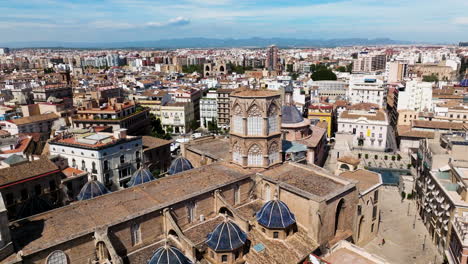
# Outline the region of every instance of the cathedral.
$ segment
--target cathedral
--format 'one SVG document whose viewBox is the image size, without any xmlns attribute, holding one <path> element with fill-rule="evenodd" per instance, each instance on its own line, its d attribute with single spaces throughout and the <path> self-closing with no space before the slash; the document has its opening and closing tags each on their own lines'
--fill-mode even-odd
<svg viewBox="0 0 468 264">
<path fill-rule="evenodd" d="M 363 209 L 359 203 L 360 191 L 356 179 L 336 176 L 315 164 L 302 164 L 284 160 L 282 141 L 285 137 L 282 123 L 283 107 L 280 94 L 274 91 L 245 89 L 238 89 L 231 94 L 231 130 L 227 145 L 229 149 L 227 158 L 206 165 L 192 166 L 192 162 L 182 157 L 175 161 L 167 177 L 155 180 L 144 166 L 134 173 L 128 188 L 110 193 L 91 180 L 81 200 L 66 206 L 16 221 L 8 224 L 5 208 L 0 200 L 0 259 L 1 263 L 89 264 L 158 263 L 173 264 L 200 263 L 223 264 L 304 263 L 310 254 L 321 255 L 340 240 L 356 241 L 362 230 L 371 228 L 365 220 L 358 223 L 358 212 Z M 295 130 L 293 125 L 289 126 L 291 133 L 304 133 L 303 138 L 310 137 L 306 121 L 298 120 L 304 123 Z"/>
</svg>

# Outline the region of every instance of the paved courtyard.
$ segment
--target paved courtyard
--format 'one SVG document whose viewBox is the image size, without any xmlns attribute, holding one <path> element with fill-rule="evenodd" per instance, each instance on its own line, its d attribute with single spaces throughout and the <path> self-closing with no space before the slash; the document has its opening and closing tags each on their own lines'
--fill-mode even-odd
<svg viewBox="0 0 468 264">
<path fill-rule="evenodd" d="M 414 201 L 410 200 L 401 201 L 401 197 L 396 187 L 382 187 L 381 192 L 381 202 L 382 221 L 380 225 L 378 237 L 363 247 L 369 252 L 382 257 L 391 263 L 398 264 L 408 264 L 412 263 L 419 264 L 438 264 L 442 263 L 443 257 L 437 253 L 435 246 L 431 242 L 430 237 L 426 229 L 418 215 L 416 217 L 416 222 L 414 230 L 413 225 L 416 213 Z M 385 239 L 385 243 L 382 247 L 382 239 Z M 408 217 L 408 205 L 410 209 Z M 425 248 L 423 251 L 423 244 L 425 244 Z"/>
</svg>

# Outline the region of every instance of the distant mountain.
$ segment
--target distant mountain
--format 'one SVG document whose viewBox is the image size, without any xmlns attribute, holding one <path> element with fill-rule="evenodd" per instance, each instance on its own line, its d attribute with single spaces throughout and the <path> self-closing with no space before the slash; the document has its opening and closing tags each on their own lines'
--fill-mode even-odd
<svg viewBox="0 0 468 264">
<path fill-rule="evenodd" d="M 256 38 L 237 39 L 229 38 L 225 39 L 203 38 L 189 38 L 167 39 L 151 41 L 115 42 L 51 42 L 20 42 L 0 43 L 0 46 L 15 48 L 83 48 L 87 49 L 96 48 L 100 49 L 111 48 L 149 48 L 162 49 L 185 48 L 219 48 L 242 47 L 252 47 L 250 48 L 265 47 L 274 44 L 281 48 L 304 47 L 326 47 L 349 46 L 361 45 L 366 46 L 371 45 L 412 44 L 412 42 L 395 40 L 387 38 L 366 39 L 362 38 L 334 39 L 323 40 L 317 39 L 272 38 Z"/>
</svg>

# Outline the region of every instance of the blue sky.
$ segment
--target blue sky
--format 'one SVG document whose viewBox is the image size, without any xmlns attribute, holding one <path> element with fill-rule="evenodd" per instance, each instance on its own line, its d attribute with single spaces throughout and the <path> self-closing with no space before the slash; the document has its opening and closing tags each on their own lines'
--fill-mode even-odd
<svg viewBox="0 0 468 264">
<path fill-rule="evenodd" d="M 238 38 L 251 37 L 288 37 L 318 39 L 343 38 L 359 37 L 364 38 L 388 37 L 394 39 L 427 42 L 449 42 L 468 41 L 468 0 L 330 0 L 293 0 L 287 1 L 273 0 L 267 1 L 237 0 L 45 0 L 0 0 L 0 42 L 31 41 L 77 41 L 92 42 L 153 40 L 186 37 Z"/>
</svg>

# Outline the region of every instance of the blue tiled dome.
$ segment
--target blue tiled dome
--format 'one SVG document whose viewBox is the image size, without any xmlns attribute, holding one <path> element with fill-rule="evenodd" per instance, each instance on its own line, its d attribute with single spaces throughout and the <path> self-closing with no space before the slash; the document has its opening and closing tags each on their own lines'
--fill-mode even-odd
<svg viewBox="0 0 468 264">
<path fill-rule="evenodd" d="M 94 198 L 101 195 L 106 194 L 110 192 L 103 184 L 96 180 L 92 180 L 92 181 L 87 182 L 82 188 L 80 192 L 77 197 L 78 200 L 86 200 Z"/>
<path fill-rule="evenodd" d="M 464 87 L 468 87 L 468 79 L 465 79 L 461 81 L 460 84 L 460 85 Z"/>
<path fill-rule="evenodd" d="M 268 202 L 261 208 L 259 212 L 256 213 L 256 218 L 259 224 L 267 228 L 276 229 L 284 228 L 288 227 L 296 222 L 294 214 L 291 213 L 287 205 L 283 202 L 277 199 Z"/>
<path fill-rule="evenodd" d="M 179 157 L 173 161 L 169 169 L 169 175 L 177 174 L 178 173 L 188 170 L 193 169 L 193 167 L 189 160 L 186 159 L 182 157 Z"/>
<path fill-rule="evenodd" d="M 192 262 L 178 249 L 174 247 L 166 246 L 158 248 L 148 262 L 148 264 L 192 264 Z"/>
<path fill-rule="evenodd" d="M 226 219 L 226 220 L 219 224 L 212 232 L 208 234 L 206 243 L 209 247 L 215 251 L 232 251 L 244 245 L 247 239 L 246 233 L 241 230 L 239 226 L 230 220 Z"/>
<path fill-rule="evenodd" d="M 131 187 L 154 180 L 154 178 L 151 172 L 146 168 L 145 168 L 142 166 L 141 168 L 136 171 L 135 171 L 127 185 L 129 187 Z"/>
<path fill-rule="evenodd" d="M 285 124 L 289 124 L 300 123 L 304 121 L 304 119 L 302 115 L 298 109 L 293 105 L 284 105 L 282 108 L 282 123 Z"/>
</svg>

